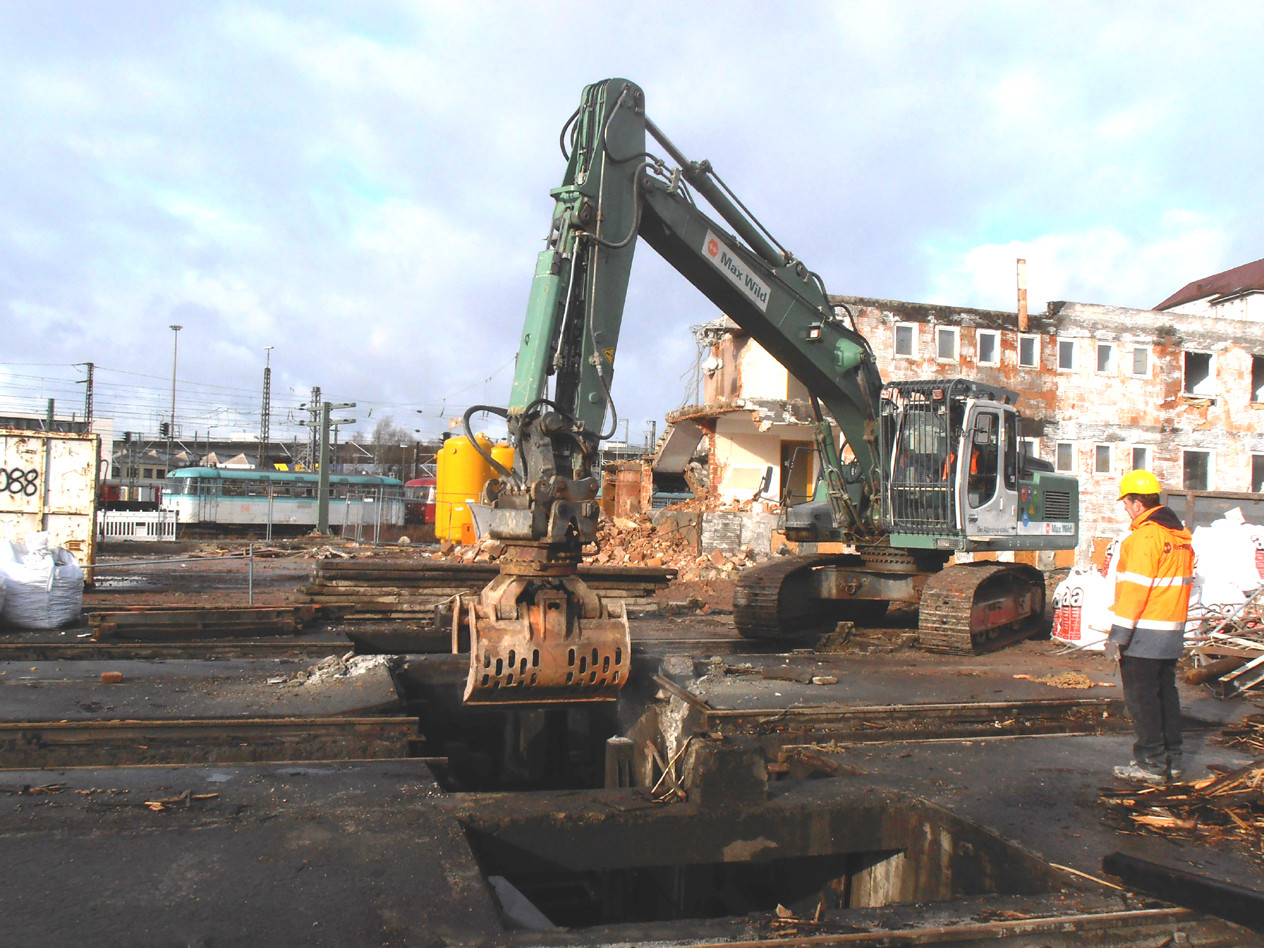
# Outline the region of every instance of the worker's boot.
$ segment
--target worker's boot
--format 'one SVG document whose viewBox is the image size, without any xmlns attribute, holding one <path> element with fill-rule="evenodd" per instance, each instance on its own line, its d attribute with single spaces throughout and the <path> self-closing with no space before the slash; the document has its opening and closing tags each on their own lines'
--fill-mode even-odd
<svg viewBox="0 0 1264 948">
<path fill-rule="evenodd" d="M 1154 786 L 1162 786 L 1167 782 L 1168 778 L 1165 771 L 1150 769 L 1133 760 L 1128 766 L 1116 766 L 1113 771 L 1116 778 Z"/>
</svg>

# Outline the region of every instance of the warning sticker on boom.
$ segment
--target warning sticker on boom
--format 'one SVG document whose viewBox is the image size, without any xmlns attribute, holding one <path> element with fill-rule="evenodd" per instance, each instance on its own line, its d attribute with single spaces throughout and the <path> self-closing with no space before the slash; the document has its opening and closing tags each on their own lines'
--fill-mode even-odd
<svg viewBox="0 0 1264 948">
<path fill-rule="evenodd" d="M 770 293 L 769 287 L 747 270 L 744 263 L 709 229 L 706 233 L 703 249 L 705 256 L 739 288 L 762 312 L 766 312 Z"/>
</svg>

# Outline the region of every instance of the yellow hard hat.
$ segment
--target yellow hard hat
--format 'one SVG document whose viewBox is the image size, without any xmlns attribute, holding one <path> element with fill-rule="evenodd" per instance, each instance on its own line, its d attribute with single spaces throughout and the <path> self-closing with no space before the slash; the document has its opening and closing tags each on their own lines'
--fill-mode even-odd
<svg viewBox="0 0 1264 948">
<path fill-rule="evenodd" d="M 1129 472 L 1123 476 L 1120 482 L 1119 500 L 1130 494 L 1145 495 L 1157 495 L 1162 491 L 1159 482 L 1154 474 L 1146 470 L 1137 469 Z"/>
</svg>

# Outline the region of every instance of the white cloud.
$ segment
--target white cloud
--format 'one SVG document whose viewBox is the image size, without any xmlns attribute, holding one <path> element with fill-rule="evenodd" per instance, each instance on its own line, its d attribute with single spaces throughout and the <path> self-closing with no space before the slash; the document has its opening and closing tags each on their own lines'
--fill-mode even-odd
<svg viewBox="0 0 1264 948">
<path fill-rule="evenodd" d="M 541 6 L 432 0 L 346 4 L 272 0 L 96 7 L 52 0 L 0 11 L 0 52 L 12 81 L 0 87 L 0 117 L 12 142 L 0 158 L 0 307 L 11 358 L 92 359 L 105 366 L 163 365 L 169 358 L 168 322 L 184 322 L 181 377 L 238 386 L 242 405 L 256 404 L 262 345 L 271 345 L 277 393 L 318 383 L 332 399 L 439 409 L 446 394 L 496 401 L 509 380 L 482 381 L 512 359 L 562 163 L 556 137 L 585 83 L 621 74 L 645 86 L 648 113 L 692 159 L 709 158 L 743 201 L 838 292 L 1013 309 L 1015 257 L 1027 257 L 1033 310 L 1052 297 L 1147 307 L 1190 280 L 1264 255 L 1256 243 L 1264 187 L 1248 157 L 1258 152 L 1254 91 L 1264 78 L 1251 6 L 1164 8 L 1162 17 L 1089 3 L 794 4 L 776 18 L 762 2 L 690 7 L 652 1 L 636 9 L 564 1 Z M 615 397 L 633 423 L 676 407 L 693 348 L 686 326 L 712 316 L 711 304 L 641 247 L 628 296 Z"/>
<path fill-rule="evenodd" d="M 1016 260 L 1026 259 L 1029 309 L 1039 311 L 1049 300 L 1066 300 L 1141 308 L 1153 306 L 1189 281 L 1221 271 L 1230 239 L 1224 229 L 1205 215 L 1176 209 L 1163 215 L 1150 233 L 1128 234 L 1115 227 L 1099 226 L 1078 232 L 1044 235 L 1032 240 L 980 245 L 956 254 L 931 252 L 934 262 L 928 285 L 930 302 L 1013 311 L 1017 306 Z"/>
</svg>

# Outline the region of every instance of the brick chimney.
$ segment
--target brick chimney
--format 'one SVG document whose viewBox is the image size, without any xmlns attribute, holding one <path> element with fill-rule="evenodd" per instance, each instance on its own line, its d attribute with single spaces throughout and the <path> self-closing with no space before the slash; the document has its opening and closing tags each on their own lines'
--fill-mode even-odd
<svg viewBox="0 0 1264 948">
<path fill-rule="evenodd" d="M 1020 257 L 1017 261 L 1018 328 L 1019 332 L 1027 332 L 1029 328 L 1026 269 L 1026 260 Z"/>
</svg>

